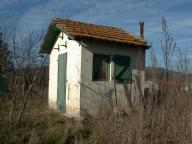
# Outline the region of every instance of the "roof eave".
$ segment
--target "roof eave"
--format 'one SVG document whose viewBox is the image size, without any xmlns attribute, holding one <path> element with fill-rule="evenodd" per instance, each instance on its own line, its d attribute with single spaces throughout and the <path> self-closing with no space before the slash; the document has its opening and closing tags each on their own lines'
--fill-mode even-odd
<svg viewBox="0 0 192 144">
<path fill-rule="evenodd" d="M 40 51 L 40 53 L 46 53 L 50 54 L 50 52 L 51 52 L 54 45 L 56 41 L 56 39 L 58 36 L 60 32 L 60 30 L 54 23 L 50 23 L 50 24 L 47 31 L 41 44 Z"/>
<path fill-rule="evenodd" d="M 104 41 L 112 42 L 122 44 L 133 45 L 139 47 L 141 47 L 145 49 L 149 49 L 151 46 L 148 45 L 147 42 L 145 42 L 142 44 L 138 44 L 126 41 L 127 42 L 123 41 L 125 42 L 114 40 L 103 38 L 104 39 L 100 38 L 91 37 L 81 36 L 77 36 L 79 35 L 75 36 L 74 35 L 73 39 L 78 40 L 82 39 L 80 38 L 88 39 L 92 39 Z"/>
</svg>

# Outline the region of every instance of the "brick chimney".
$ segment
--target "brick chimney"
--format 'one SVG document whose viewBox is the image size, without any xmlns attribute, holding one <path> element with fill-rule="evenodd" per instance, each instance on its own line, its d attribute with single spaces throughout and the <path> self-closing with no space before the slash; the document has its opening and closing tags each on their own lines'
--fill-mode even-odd
<svg viewBox="0 0 192 144">
<path fill-rule="evenodd" d="M 140 36 L 143 40 L 144 38 L 144 22 L 139 22 L 140 32 Z"/>
</svg>

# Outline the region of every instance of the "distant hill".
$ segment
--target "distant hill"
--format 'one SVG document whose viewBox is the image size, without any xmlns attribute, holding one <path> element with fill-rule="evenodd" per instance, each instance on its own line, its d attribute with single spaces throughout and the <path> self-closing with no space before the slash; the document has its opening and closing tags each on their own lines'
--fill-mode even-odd
<svg viewBox="0 0 192 144">
<path fill-rule="evenodd" d="M 165 69 L 160 67 L 155 68 L 153 67 L 146 67 L 145 70 L 145 79 L 146 81 L 149 80 L 157 79 L 163 81 L 165 81 Z M 179 72 L 171 70 L 168 70 L 168 79 L 169 81 L 176 80 L 180 80 L 184 78 L 190 79 L 192 78 L 192 74 L 186 74 Z"/>
</svg>

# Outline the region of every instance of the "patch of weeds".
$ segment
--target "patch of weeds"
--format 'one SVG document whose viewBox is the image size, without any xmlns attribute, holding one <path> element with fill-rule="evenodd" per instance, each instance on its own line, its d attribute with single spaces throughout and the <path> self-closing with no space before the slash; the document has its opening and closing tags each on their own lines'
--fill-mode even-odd
<svg viewBox="0 0 192 144">
<path fill-rule="evenodd" d="M 15 143 L 15 144 L 19 143 L 18 144 L 26 142 L 26 141 L 28 138 L 28 136 L 26 135 L 21 135 L 25 133 L 21 130 L 15 130 L 9 129 L 9 130 L 4 132 L 1 136 L 0 138 L 0 142 L 1 144 L 5 144 L 10 143 L 10 144 Z"/>
<path fill-rule="evenodd" d="M 79 130 L 78 128 L 75 134 L 77 138 L 78 139 L 82 139 L 80 138 L 85 139 L 89 138 L 89 137 L 91 134 L 92 133 L 90 129 L 86 128 L 80 128 Z"/>
<path fill-rule="evenodd" d="M 73 130 L 75 129 L 70 129 L 67 134 L 68 134 L 65 139 L 65 140 L 64 144 L 75 144 L 76 141 L 83 141 L 88 140 L 90 136 L 92 133 L 90 129 L 86 128 L 79 128 L 77 129 Z"/>
</svg>

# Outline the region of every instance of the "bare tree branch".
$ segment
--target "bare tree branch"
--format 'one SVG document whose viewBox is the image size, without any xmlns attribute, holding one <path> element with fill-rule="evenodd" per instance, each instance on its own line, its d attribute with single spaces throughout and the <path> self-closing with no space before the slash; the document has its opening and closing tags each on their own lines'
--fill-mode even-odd
<svg viewBox="0 0 192 144">
<path fill-rule="evenodd" d="M 161 23 L 162 25 L 163 37 L 161 41 L 161 48 L 163 56 L 163 60 L 165 68 L 165 82 L 166 80 L 165 89 L 165 93 L 166 91 L 167 83 L 169 78 L 168 77 L 168 68 L 171 67 L 171 61 L 172 57 L 174 54 L 176 47 L 176 42 L 175 42 L 173 37 L 171 33 L 170 34 L 169 29 L 167 23 L 167 21 L 163 16 L 162 19 L 162 23 Z"/>
</svg>

